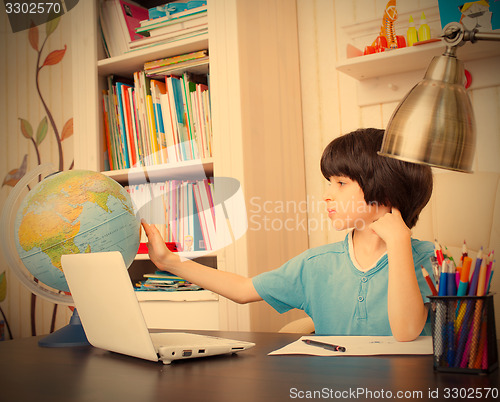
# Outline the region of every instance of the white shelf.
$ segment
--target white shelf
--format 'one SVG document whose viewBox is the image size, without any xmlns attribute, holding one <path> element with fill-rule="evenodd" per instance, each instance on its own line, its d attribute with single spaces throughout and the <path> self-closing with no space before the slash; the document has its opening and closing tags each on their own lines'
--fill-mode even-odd
<svg viewBox="0 0 500 402">
<path fill-rule="evenodd" d="M 103 171 L 102 173 L 122 184 L 142 184 L 148 182 L 156 182 L 170 180 L 201 180 L 213 176 L 214 172 L 213 158 L 208 158 L 201 160 L 193 160 L 143 167 L 137 167 L 126 169 L 107 171 Z"/>
<path fill-rule="evenodd" d="M 97 62 L 98 75 L 105 76 L 112 74 L 125 76 L 143 69 L 144 63 L 152 60 L 184 54 L 200 50 L 208 49 L 208 33 L 194 37 L 189 38 L 166 44 L 153 46 L 148 48 L 132 51 L 122 55 L 110 58 L 102 59 Z"/>
<path fill-rule="evenodd" d="M 196 291 L 175 291 L 171 292 L 159 291 L 136 291 L 135 293 L 139 302 L 164 301 L 173 301 L 177 302 L 194 301 L 215 301 L 219 300 L 219 296 L 211 291 L 205 290 L 200 290 Z"/>
<path fill-rule="evenodd" d="M 361 56 L 348 59 L 336 65 L 337 70 L 342 72 L 358 80 L 362 80 L 397 74 L 426 69 L 433 57 L 443 54 L 445 50 L 445 44 L 441 42 L 432 43 L 398 49 L 375 54 Z M 480 41 L 473 44 L 467 43 L 457 50 L 457 57 L 463 61 L 484 59 L 494 57 L 500 55 L 500 45 L 496 42 Z"/>
</svg>

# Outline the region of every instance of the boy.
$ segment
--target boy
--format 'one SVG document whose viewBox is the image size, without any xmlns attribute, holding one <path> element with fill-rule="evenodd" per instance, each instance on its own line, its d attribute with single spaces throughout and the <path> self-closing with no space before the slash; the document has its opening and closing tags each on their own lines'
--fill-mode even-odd
<svg viewBox="0 0 500 402">
<path fill-rule="evenodd" d="M 321 161 L 321 171 L 330 184 L 324 195 L 329 216 L 336 230 L 352 229 L 343 241 L 310 249 L 287 262 L 278 269 L 260 274 L 252 279 L 205 267 L 193 261 L 181 262 L 177 255 L 168 251 L 158 231 L 144 222 L 143 226 L 148 237 L 150 258 L 159 269 L 166 270 L 239 303 L 245 303 L 264 300 L 281 313 L 294 308 L 302 309 L 313 319 L 316 334 L 345 335 L 393 335 L 398 341 L 412 341 L 421 334 L 427 319 L 427 308 L 424 304 L 424 297 L 429 293 L 426 283 L 419 271 L 421 264 L 430 269 L 430 258 L 433 254 L 433 244 L 412 239 L 410 230 L 415 224 L 421 211 L 430 198 L 432 191 L 432 173 L 428 166 L 414 164 L 380 156 L 377 153 L 381 146 L 384 130 L 361 129 L 333 140 L 325 149 Z"/>
</svg>

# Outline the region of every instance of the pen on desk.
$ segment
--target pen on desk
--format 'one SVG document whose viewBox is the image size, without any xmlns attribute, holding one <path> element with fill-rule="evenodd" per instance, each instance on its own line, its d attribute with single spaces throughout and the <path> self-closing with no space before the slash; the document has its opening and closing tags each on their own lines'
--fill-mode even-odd
<svg viewBox="0 0 500 402">
<path fill-rule="evenodd" d="M 422 264 L 421 267 L 422 273 L 430 289 L 433 296 L 437 296 L 438 294 L 438 293 L 431 279 L 429 274 Z"/>
<path fill-rule="evenodd" d="M 334 351 L 345 352 L 346 348 L 345 347 L 333 344 L 322 342 L 309 339 L 303 339 L 302 341 L 308 345 L 320 347 L 325 349 Z"/>
</svg>

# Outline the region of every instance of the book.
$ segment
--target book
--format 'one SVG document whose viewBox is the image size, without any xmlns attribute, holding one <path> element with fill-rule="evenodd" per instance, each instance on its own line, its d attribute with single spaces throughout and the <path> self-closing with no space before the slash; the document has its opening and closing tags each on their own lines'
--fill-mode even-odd
<svg viewBox="0 0 500 402">
<path fill-rule="evenodd" d="M 205 66 L 208 71 L 209 59 L 208 55 L 206 57 L 189 60 L 184 61 L 179 63 L 168 65 L 151 69 L 145 69 L 146 76 L 152 78 L 159 78 L 168 75 L 172 74 L 176 74 L 187 69 L 193 70 L 193 68 Z M 201 67 L 200 70 L 204 70 Z"/>
<path fill-rule="evenodd" d="M 167 145 L 165 132 L 164 125 L 164 121 L 162 112 L 161 107 L 161 95 L 166 94 L 166 87 L 165 83 L 157 80 L 150 80 L 151 90 L 151 94 L 153 105 L 154 118 L 155 122 L 158 143 L 161 163 L 168 163 Z"/>
<path fill-rule="evenodd" d="M 123 0 L 114 1 L 115 7 L 119 6 L 120 23 L 122 26 L 122 30 L 126 31 L 127 37 L 131 41 L 138 39 L 140 39 L 144 36 L 136 33 L 136 28 L 140 27 L 140 22 L 148 18 L 149 14 L 147 9 L 143 7 L 137 5 Z"/>
<path fill-rule="evenodd" d="M 130 50 L 129 43 L 134 41 L 143 37 L 143 35 L 135 31 L 140 25 L 140 21 L 148 18 L 148 10 L 130 1 L 118 0 L 108 0 L 101 2 L 99 13 L 99 22 L 104 43 L 104 47 L 108 56 L 113 57 L 123 54 Z"/>
<path fill-rule="evenodd" d="M 135 208 L 139 210 L 138 215 L 157 228 L 168 245 L 176 244 L 177 250 L 186 252 L 210 250 L 210 244 L 215 244 L 215 227 L 214 214 L 212 213 L 213 203 L 212 189 L 208 184 L 209 179 L 203 180 L 171 180 L 164 182 L 145 183 L 138 185 L 126 186 L 125 190 L 129 193 Z M 147 253 L 146 238 L 141 228 L 141 242 L 140 253 Z"/>
<path fill-rule="evenodd" d="M 197 36 L 208 33 L 208 27 L 204 25 L 184 30 L 150 37 L 146 37 L 129 43 L 128 44 L 130 50 L 136 50 L 144 48 L 153 45 L 157 45 L 189 38 L 195 36 Z"/>
<path fill-rule="evenodd" d="M 144 63 L 144 70 L 147 71 L 153 70 L 155 69 L 182 63 L 183 62 L 198 59 L 203 59 L 208 56 L 208 50 L 201 50 L 199 51 L 193 52 L 165 58 L 160 59 Z"/>
<path fill-rule="evenodd" d="M 200 13 L 207 13 L 207 5 L 203 5 L 203 6 L 192 8 L 170 15 L 166 15 L 162 17 L 150 19 L 146 19 L 140 22 L 140 26 L 141 28 L 154 26 L 155 25 L 173 22 L 178 22 L 187 17 L 196 15 Z"/>
<path fill-rule="evenodd" d="M 151 28 L 148 32 L 151 37 L 159 36 L 165 34 L 170 34 L 182 32 L 187 32 L 190 30 L 195 30 L 195 28 L 208 27 L 208 16 L 204 15 L 203 17 L 193 18 L 182 21 L 175 24 L 171 24 L 164 26 L 159 26 Z"/>
<path fill-rule="evenodd" d="M 173 75 L 161 76 L 157 79 L 147 77 L 145 70 L 134 72 L 133 80 L 112 76 L 108 76 L 108 88 L 103 94 L 103 119 L 104 129 L 103 141 L 106 145 L 110 168 L 114 170 L 142 166 L 150 166 L 167 163 L 172 163 L 212 157 L 212 141 L 208 76 L 185 73 L 180 76 Z"/>
</svg>

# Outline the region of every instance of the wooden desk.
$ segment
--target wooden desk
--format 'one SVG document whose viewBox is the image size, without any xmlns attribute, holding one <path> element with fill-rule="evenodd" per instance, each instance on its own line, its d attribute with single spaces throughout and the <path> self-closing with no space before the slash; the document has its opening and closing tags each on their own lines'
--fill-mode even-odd
<svg viewBox="0 0 500 402">
<path fill-rule="evenodd" d="M 255 342 L 257 346 L 238 355 L 221 356 L 175 362 L 170 365 L 146 361 L 90 347 L 48 349 L 37 346 L 38 337 L 0 342 L 0 400 L 8 402 L 28 401 L 75 402 L 83 401 L 98 402 L 131 401 L 135 402 L 166 401 L 274 402 L 296 400 L 337 400 L 341 399 L 376 400 L 458 400 L 451 397 L 446 398 L 445 391 L 453 392 L 453 388 L 466 389 L 470 392 L 486 392 L 486 388 L 494 388 L 498 393 L 500 385 L 498 370 L 488 375 L 453 374 L 433 372 L 432 356 L 349 357 L 267 356 L 268 353 L 297 339 L 300 335 L 286 334 L 204 331 L 192 331 Z M 315 391 L 322 396 L 309 394 Z"/>
</svg>

